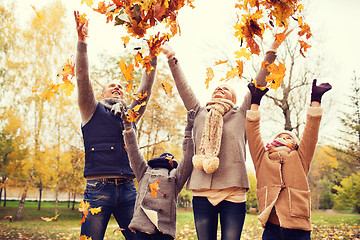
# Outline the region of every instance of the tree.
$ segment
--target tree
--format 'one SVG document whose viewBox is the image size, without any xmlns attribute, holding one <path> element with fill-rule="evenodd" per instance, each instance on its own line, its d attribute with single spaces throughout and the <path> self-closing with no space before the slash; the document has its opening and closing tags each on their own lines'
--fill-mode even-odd
<svg viewBox="0 0 360 240">
<path fill-rule="evenodd" d="M 31 157 L 30 163 L 32 164 L 27 175 L 27 178 L 24 183 L 24 189 L 16 217 L 17 220 L 21 218 L 21 213 L 26 197 L 28 189 L 32 183 L 36 184 L 41 187 L 44 187 L 44 177 L 42 169 L 45 165 L 44 149 L 48 149 L 52 146 L 47 145 L 52 135 L 52 130 L 49 126 L 49 118 L 51 118 L 51 105 L 40 94 L 52 83 L 60 69 L 59 69 L 65 56 L 64 52 L 68 46 L 68 36 L 64 19 L 65 13 L 65 9 L 59 0 L 51 5 L 45 7 L 35 13 L 33 18 L 29 24 L 29 28 L 23 31 L 22 38 L 22 44 L 14 53 L 16 56 L 14 62 L 18 67 L 11 70 L 19 77 L 13 79 L 12 85 L 21 86 L 21 91 L 17 91 L 15 98 L 22 98 L 22 104 L 18 106 L 18 112 L 26 117 L 26 126 L 28 130 L 32 132 L 32 142 L 29 142 Z"/>
<path fill-rule="evenodd" d="M 355 212 L 360 213 L 360 173 L 355 174 L 355 173 L 350 176 L 345 178 L 341 181 L 340 186 L 336 186 L 334 187 L 337 191 L 337 193 L 335 199 L 335 208 L 338 209 L 343 209 L 352 208 Z"/>
<path fill-rule="evenodd" d="M 360 79 L 354 72 L 354 76 L 352 82 L 351 94 L 349 97 L 350 102 L 347 106 L 347 112 L 343 111 L 341 116 L 340 121 L 342 125 L 339 136 L 336 137 L 336 141 L 340 145 L 335 149 L 343 153 L 343 156 L 340 160 L 348 166 L 351 173 L 358 173 L 360 170 Z"/>
<path fill-rule="evenodd" d="M 250 189 L 249 190 L 246 194 L 246 207 L 248 211 L 251 208 L 256 208 L 254 209 L 258 210 L 258 204 L 256 194 L 257 185 L 257 181 L 256 177 L 254 173 L 250 172 L 248 175 L 250 185 Z"/>
</svg>

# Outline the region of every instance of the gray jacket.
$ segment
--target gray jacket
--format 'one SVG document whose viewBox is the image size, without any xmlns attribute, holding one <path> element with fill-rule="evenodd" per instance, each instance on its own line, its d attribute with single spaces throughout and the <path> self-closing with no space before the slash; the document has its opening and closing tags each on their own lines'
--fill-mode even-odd
<svg viewBox="0 0 360 240">
<path fill-rule="evenodd" d="M 227 112 L 223 117 L 224 123 L 220 151 L 218 156 L 220 161 L 219 167 L 214 173 L 209 174 L 202 170 L 193 168 L 190 178 L 186 187 L 191 190 L 210 189 L 225 189 L 231 187 L 239 187 L 249 189 L 249 183 L 245 164 L 246 156 L 245 148 L 247 139 L 245 127 L 246 119 L 246 111 L 250 109 L 251 102 L 251 95 L 249 91 L 245 96 L 243 102 L 240 107 L 236 106 Z M 195 152 L 200 146 L 202 134 L 204 128 L 206 116 L 208 112 L 205 107 L 201 107 L 199 102 L 186 80 L 179 63 L 177 59 L 173 58 L 168 61 L 177 89 L 187 110 L 194 109 L 196 113 L 193 131 L 195 144 Z M 256 78 L 258 83 L 262 85 L 265 81 L 265 77 L 270 73 L 265 69 L 261 69 Z M 270 63 L 274 62 L 276 55 L 274 52 L 267 52 L 264 61 Z"/>
<path fill-rule="evenodd" d="M 138 149 L 137 141 L 134 130 L 123 132 L 125 143 L 130 161 L 131 166 L 139 184 L 138 187 L 138 194 L 136 200 L 133 217 L 129 225 L 130 229 L 139 231 L 150 234 L 155 234 L 156 228 L 163 233 L 175 237 L 176 233 L 176 215 L 177 197 L 188 178 L 192 170 L 192 164 L 191 160 L 194 153 L 194 146 L 190 131 L 185 131 L 185 138 L 183 142 L 183 156 L 177 168 L 170 171 L 164 168 L 151 168 L 146 162 Z M 159 180 L 159 191 L 156 197 L 151 197 L 151 191 L 149 185 Z"/>
</svg>

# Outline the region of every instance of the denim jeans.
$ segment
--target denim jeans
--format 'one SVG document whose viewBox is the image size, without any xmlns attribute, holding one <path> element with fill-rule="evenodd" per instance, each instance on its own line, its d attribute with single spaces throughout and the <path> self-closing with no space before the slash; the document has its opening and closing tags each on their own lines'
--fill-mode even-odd
<svg viewBox="0 0 360 240">
<path fill-rule="evenodd" d="M 94 208 L 101 207 L 101 211 L 94 215 L 89 212 L 85 221 L 81 226 L 81 235 L 85 235 L 92 238 L 92 240 L 96 240 L 103 239 L 111 214 L 113 214 L 120 228 L 126 230 L 121 230 L 127 240 L 131 240 L 136 239 L 135 234 L 127 228 L 132 218 L 136 196 L 136 190 L 133 181 L 119 185 L 115 185 L 114 183 L 107 183 L 107 181 L 87 180 L 86 189 L 84 195 L 84 201 L 89 202 L 90 204 L 90 208 Z"/>
<path fill-rule="evenodd" d="M 193 197 L 193 208 L 195 224 L 196 228 L 197 236 L 199 240 L 217 240 L 218 215 L 220 215 L 221 237 L 222 240 L 238 240 L 240 239 L 243 226 L 245 218 L 246 210 L 246 203 L 235 203 L 227 201 L 221 201 L 218 205 L 214 206 L 210 203 L 206 197 Z"/>
<path fill-rule="evenodd" d="M 306 231 L 298 229 L 291 229 L 283 228 L 277 225 L 267 222 L 262 237 L 263 240 L 309 240 L 311 239 L 310 234 L 311 236 L 310 231 Z"/>
</svg>

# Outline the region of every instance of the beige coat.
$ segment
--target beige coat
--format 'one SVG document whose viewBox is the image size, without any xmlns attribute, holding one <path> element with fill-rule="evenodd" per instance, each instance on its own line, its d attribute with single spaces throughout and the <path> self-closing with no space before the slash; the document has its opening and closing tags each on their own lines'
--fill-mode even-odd
<svg viewBox="0 0 360 240">
<path fill-rule="evenodd" d="M 310 214 L 310 192 L 307 180 L 307 176 L 314 153 L 318 138 L 318 134 L 322 113 L 322 108 L 318 107 L 310 107 L 308 110 L 306 123 L 303 134 L 298 149 L 289 153 L 285 151 L 270 153 L 265 149 L 263 141 L 260 134 L 260 111 L 247 111 L 246 129 L 250 153 L 254 164 L 257 180 L 257 189 L 256 191 L 260 213 L 258 217 L 263 227 L 264 227 L 269 218 L 271 212 L 274 206 L 276 211 L 281 227 L 285 228 L 294 229 L 311 230 Z"/>
</svg>

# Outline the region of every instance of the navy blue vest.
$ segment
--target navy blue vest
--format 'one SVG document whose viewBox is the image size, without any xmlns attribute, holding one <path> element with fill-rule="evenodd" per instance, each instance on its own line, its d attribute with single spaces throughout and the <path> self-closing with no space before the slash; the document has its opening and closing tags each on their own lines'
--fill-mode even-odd
<svg viewBox="0 0 360 240">
<path fill-rule="evenodd" d="M 129 178 L 135 178 L 134 174 L 129 164 L 129 161 L 127 153 L 124 147 L 124 142 L 122 132 L 124 128 L 121 118 L 114 115 L 99 102 L 93 115 L 89 122 L 85 124 L 82 128 L 85 150 L 85 161 L 84 176 L 99 175 L 114 175 L 123 176 Z"/>
</svg>

